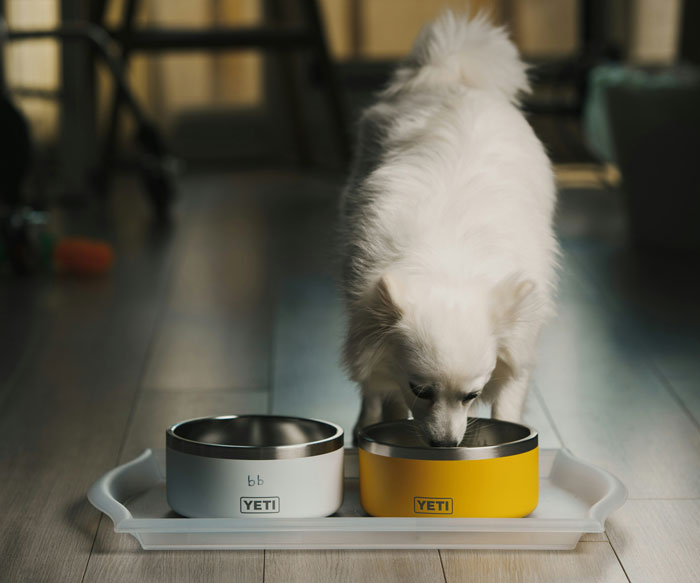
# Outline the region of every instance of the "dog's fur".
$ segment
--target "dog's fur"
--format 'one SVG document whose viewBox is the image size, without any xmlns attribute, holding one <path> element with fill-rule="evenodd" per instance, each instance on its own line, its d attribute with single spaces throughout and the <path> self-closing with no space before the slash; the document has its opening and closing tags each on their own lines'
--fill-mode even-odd
<svg viewBox="0 0 700 583">
<path fill-rule="evenodd" d="M 517 107 L 518 94 L 528 89 L 525 67 L 503 29 L 492 26 L 482 15 L 470 20 L 448 12 L 422 30 L 408 59 L 401 64 L 376 104 L 365 111 L 361 120 L 357 157 L 340 205 L 344 292 L 349 322 L 343 357 L 351 378 L 361 386 L 363 403 L 356 430 L 370 423 L 413 415 L 428 443 L 441 446 L 458 444 L 466 431 L 468 408 L 476 396 L 493 404 L 493 417 L 510 420 L 520 419 L 535 355 L 535 345 L 541 326 L 552 312 L 557 247 L 551 225 L 556 195 L 550 163 L 542 146 Z"/>
</svg>

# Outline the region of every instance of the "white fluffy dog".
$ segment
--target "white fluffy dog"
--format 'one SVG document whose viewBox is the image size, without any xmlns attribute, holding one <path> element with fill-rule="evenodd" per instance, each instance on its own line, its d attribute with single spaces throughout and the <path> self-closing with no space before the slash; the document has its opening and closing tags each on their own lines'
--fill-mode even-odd
<svg viewBox="0 0 700 583">
<path fill-rule="evenodd" d="M 493 404 L 492 413 L 497 419 L 520 420 L 539 332 L 552 310 L 558 248 L 551 226 L 556 192 L 550 164 L 543 147 L 517 107 L 518 94 L 528 89 L 526 68 L 504 30 L 493 26 L 482 15 L 470 20 L 448 12 L 422 30 L 408 59 L 401 64 L 376 104 L 365 111 L 361 121 L 357 158 L 340 206 L 344 290 L 349 322 L 343 357 L 352 379 L 360 384 L 363 401 L 356 429 L 384 420 L 414 416 L 427 442 L 434 446 L 454 446 L 461 441 L 466 431 L 468 410 L 476 398 Z"/>
</svg>

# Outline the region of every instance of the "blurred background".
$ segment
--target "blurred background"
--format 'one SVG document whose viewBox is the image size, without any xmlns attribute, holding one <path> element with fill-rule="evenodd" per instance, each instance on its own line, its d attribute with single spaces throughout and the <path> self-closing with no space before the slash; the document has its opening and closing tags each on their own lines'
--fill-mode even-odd
<svg viewBox="0 0 700 583">
<path fill-rule="evenodd" d="M 627 320 L 672 329 L 681 321 L 693 346 L 698 344 L 696 288 L 700 245 L 700 146 L 698 3 L 675 0 L 483 0 L 479 1 L 407 0 L 1 0 L 0 275 L 5 294 L 5 373 L 17 374 L 17 363 L 34 357 L 28 348 L 46 316 L 64 317 L 55 294 L 88 298 L 108 320 L 134 301 L 113 292 L 120 285 L 158 292 L 149 351 L 136 360 L 140 386 L 223 389 L 241 387 L 262 392 L 269 411 L 292 410 L 308 386 L 306 408 L 321 417 L 341 407 L 343 423 L 350 424 L 355 411 L 342 405 L 355 397 L 337 364 L 343 324 L 334 278 L 333 248 L 336 201 L 351 159 L 356 119 L 385 83 L 423 24 L 445 8 L 488 11 L 495 22 L 506 26 L 530 67 L 533 91 L 521 106 L 552 157 L 561 194 L 556 226 L 565 250 L 564 275 L 574 258 L 598 287 L 626 309 Z M 97 321 L 88 336 L 104 332 Z"/>
<path fill-rule="evenodd" d="M 137 553 L 84 499 L 95 477 L 149 447 L 162 448 L 165 427 L 184 418 L 235 413 L 272 413 L 317 417 L 340 423 L 350 433 L 360 402 L 338 363 L 344 324 L 333 254 L 337 200 L 351 159 L 356 120 L 409 49 L 419 28 L 446 7 L 467 10 L 464 0 L 0 0 L 0 475 L 1 543 L 5 580 L 143 580 L 143 573 L 195 573 L 192 555 Z M 700 424 L 700 2 L 687 0 L 471 0 L 471 10 L 486 9 L 508 29 L 530 67 L 533 90 L 521 107 L 553 159 L 560 192 L 555 228 L 563 248 L 557 317 L 544 331 L 524 421 L 538 429 L 541 447 L 562 447 L 613 472 L 628 486 L 631 498 L 600 538 L 581 543 L 576 553 L 528 555 L 530 573 L 553 573 L 556 580 L 576 580 L 595 571 L 601 580 L 694 580 L 699 558 L 688 541 L 699 540 Z M 498 553 L 469 555 L 493 570 L 507 564 Z"/>
<path fill-rule="evenodd" d="M 419 28 L 447 6 L 457 11 L 487 10 L 495 22 L 506 25 L 530 68 L 533 92 L 523 99 L 522 108 L 553 160 L 560 192 L 556 226 L 564 251 L 562 290 L 582 277 L 607 297 L 627 334 L 630 326 L 667 350 L 693 354 L 699 343 L 697 301 L 700 241 L 700 82 L 697 3 L 678 0 L 302 0 L 1 0 L 0 55 L 0 281 L 4 293 L 3 364 L 9 386 L 16 382 L 20 363 L 33 363 L 47 322 L 74 320 L 77 339 L 98 338 L 117 315 L 135 309 L 133 290 L 141 290 L 153 305 L 146 348 L 130 365 L 138 389 L 252 390 L 256 407 L 271 412 L 307 413 L 352 425 L 357 397 L 337 364 L 344 322 L 335 284 L 334 236 L 336 204 L 351 158 L 356 120 L 409 50 Z M 601 307 L 606 341 L 625 351 L 615 319 Z M 567 340 L 602 343 L 574 326 Z M 82 315 L 92 305 L 92 321 Z"/>
<path fill-rule="evenodd" d="M 3 0 L 5 18 L 10 31 L 57 28 L 63 23 L 83 22 L 107 33 L 106 46 L 124 68 L 125 83 L 170 154 L 192 166 L 223 163 L 223 167 L 297 163 L 342 169 L 347 151 L 338 143 L 350 139 L 358 112 L 383 85 L 396 60 L 407 54 L 419 28 L 446 6 L 463 12 L 467 1 L 423 0 L 319 0 L 310 13 L 306 2 L 251 0 L 64 0 Z M 614 123 L 606 118 L 610 105 L 605 95 L 610 86 L 633 91 L 695 84 L 695 73 L 679 67 L 679 63 L 697 61 L 698 40 L 690 33 L 696 7 L 681 0 L 480 0 L 470 2 L 471 10 L 488 9 L 496 22 L 505 24 L 532 69 L 535 93 L 524 105 L 557 164 L 607 163 L 616 161 L 611 144 Z M 33 167 L 33 175 L 43 177 L 41 187 L 55 194 L 81 194 L 105 188 L 104 175 L 121 169 L 139 153 L 133 138 L 138 129 L 121 101 L 115 115 L 115 80 L 94 46 L 80 40 L 46 38 L 2 43 L 4 74 L 11 100 L 30 122 L 34 153 L 42 163 Z M 318 49 L 316 33 L 325 37 L 334 79 L 326 79 L 324 48 Z M 635 72 L 619 68 L 593 71 L 596 67 L 612 63 L 635 66 Z"/>
</svg>

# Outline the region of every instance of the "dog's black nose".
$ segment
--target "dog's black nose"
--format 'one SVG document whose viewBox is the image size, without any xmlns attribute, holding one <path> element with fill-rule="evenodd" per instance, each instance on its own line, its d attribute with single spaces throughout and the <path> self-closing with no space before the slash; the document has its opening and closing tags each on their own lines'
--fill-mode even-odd
<svg viewBox="0 0 700 583">
<path fill-rule="evenodd" d="M 431 439 L 430 442 L 431 447 L 456 447 L 458 444 L 458 442 L 454 440 L 439 440 Z"/>
</svg>

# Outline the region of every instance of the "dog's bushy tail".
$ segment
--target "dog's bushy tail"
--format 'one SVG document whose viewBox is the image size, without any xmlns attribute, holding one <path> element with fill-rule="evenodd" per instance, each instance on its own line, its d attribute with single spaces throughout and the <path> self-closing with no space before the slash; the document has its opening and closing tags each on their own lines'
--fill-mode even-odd
<svg viewBox="0 0 700 583">
<path fill-rule="evenodd" d="M 483 13 L 471 18 L 447 10 L 437 19 L 423 27 L 415 42 L 411 54 L 397 72 L 387 92 L 398 92 L 405 88 L 414 89 L 421 85 L 432 86 L 443 84 L 458 83 L 468 86 L 500 93 L 514 103 L 521 92 L 528 91 L 529 87 L 525 65 L 520 58 L 517 50 L 503 27 L 494 26 Z"/>
</svg>

